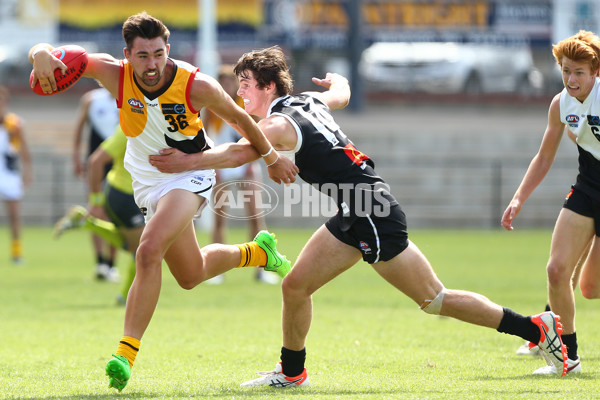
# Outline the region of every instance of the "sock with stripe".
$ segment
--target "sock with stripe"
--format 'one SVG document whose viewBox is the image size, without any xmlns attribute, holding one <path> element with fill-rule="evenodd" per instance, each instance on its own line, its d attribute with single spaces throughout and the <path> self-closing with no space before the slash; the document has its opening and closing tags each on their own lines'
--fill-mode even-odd
<svg viewBox="0 0 600 400">
<path fill-rule="evenodd" d="M 140 347 L 140 341 L 134 337 L 123 336 L 117 348 L 116 355 L 121 355 L 125 357 L 129 362 L 130 367 L 133 367 L 134 362 Z"/>
<path fill-rule="evenodd" d="M 236 245 L 240 250 L 241 254 L 241 258 L 240 263 L 236 268 L 245 267 L 251 267 L 262 266 L 266 265 L 267 261 L 267 256 L 264 250 L 255 242 L 249 242 L 240 245 Z"/>
</svg>

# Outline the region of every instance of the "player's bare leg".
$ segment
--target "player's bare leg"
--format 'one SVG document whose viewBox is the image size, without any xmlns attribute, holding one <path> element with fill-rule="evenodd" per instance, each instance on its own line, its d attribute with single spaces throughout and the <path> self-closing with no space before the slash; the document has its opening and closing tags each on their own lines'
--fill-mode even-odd
<svg viewBox="0 0 600 400">
<path fill-rule="evenodd" d="M 341 242 L 331 234 L 325 226 L 321 226 L 313 235 L 305 245 L 291 271 L 282 282 L 283 305 L 282 316 L 283 338 L 283 346 L 291 350 L 300 350 L 304 348 L 306 339 L 312 318 L 312 294 L 328 282 L 358 262 L 361 258 L 361 253 L 356 249 Z M 327 257 L 322 256 L 327 253 Z"/>
<path fill-rule="evenodd" d="M 501 307 L 482 295 L 468 291 L 445 289 L 435 274 L 426 258 L 414 244 L 410 242 L 409 247 L 391 260 L 374 264 L 374 269 L 385 279 L 416 302 L 422 310 L 428 313 L 452 317 L 470 323 L 495 329 L 501 332 L 515 335 L 538 344 L 547 359 L 553 368 L 552 373 L 563 376 L 567 371 L 567 350 L 561 339 L 562 327 L 557 316 L 551 312 L 547 312 L 531 317 L 525 317 L 509 309 Z"/>
<path fill-rule="evenodd" d="M 127 298 L 125 316 L 124 331 L 115 356 L 107 363 L 106 372 L 109 377 L 109 386 L 116 388 L 120 391 L 125 387 L 129 379 L 132 367 L 139 348 L 141 339 L 151 319 L 157 304 L 161 288 L 162 274 L 162 261 L 167 250 L 181 235 L 185 240 L 185 232 L 194 234 L 189 227 L 194 215 L 201 205 L 204 199 L 188 191 L 176 189 L 166 194 L 158 202 L 156 212 L 144 228 L 136 254 L 136 274 Z M 190 263 L 197 263 L 201 266 L 202 258 L 197 256 L 197 260 L 190 259 Z"/>
<path fill-rule="evenodd" d="M 273 371 L 262 373 L 263 377 L 243 383 L 242 387 L 261 386 L 265 385 L 282 387 L 291 386 L 305 386 L 309 384 L 308 374 L 304 367 L 305 343 L 312 319 L 312 294 L 322 286 L 358 262 L 361 258 L 361 253 L 356 249 L 341 242 L 330 233 L 326 227 L 321 226 L 313 235 L 305 245 L 292 269 L 282 282 L 283 303 L 282 316 L 283 339 L 282 362 L 277 363 Z M 327 257 L 322 256 L 327 253 Z"/>
<path fill-rule="evenodd" d="M 547 266 L 548 284 L 548 295 L 551 308 L 553 312 L 561 316 L 561 320 L 563 324 L 563 334 L 570 334 L 575 332 L 575 305 L 572 281 L 573 272 L 580 257 L 593 234 L 593 220 L 575 213 L 568 209 L 563 208 L 558 216 L 551 243 L 550 258 Z"/>
<path fill-rule="evenodd" d="M 422 307 L 427 300 L 432 300 L 445 288 L 434 272 L 428 261 L 415 244 L 411 242 L 405 250 L 391 260 L 374 264 L 373 268 L 386 280 Z M 449 316 L 463 321 L 492 328 L 498 328 L 503 315 L 503 308 L 480 294 L 466 291 L 445 289 L 440 315 Z"/>
<path fill-rule="evenodd" d="M 193 288 L 202 282 L 231 270 L 239 265 L 241 256 L 239 247 L 235 245 L 212 244 L 199 248 L 194 230 L 193 222 L 189 225 L 176 241 L 171 246 L 165 255 L 165 259 L 173 275 L 181 287 L 188 290 Z"/>
<path fill-rule="evenodd" d="M 150 321 L 158 300 L 161 286 L 162 261 L 167 250 L 172 244 L 187 228 L 189 232 L 192 219 L 204 199 L 190 192 L 183 190 L 172 190 L 159 200 L 156 212 L 148 222 L 142 234 L 136 255 L 136 275 L 128 296 L 126 310 L 124 335 L 141 339 Z M 198 256 L 199 250 L 189 258 L 189 262 L 197 265 L 201 268 L 202 259 Z M 198 248 L 197 241 L 194 247 Z"/>
</svg>

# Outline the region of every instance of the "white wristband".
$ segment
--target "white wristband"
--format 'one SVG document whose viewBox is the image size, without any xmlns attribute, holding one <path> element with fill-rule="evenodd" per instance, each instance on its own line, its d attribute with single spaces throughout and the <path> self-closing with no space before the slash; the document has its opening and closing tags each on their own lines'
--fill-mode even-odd
<svg viewBox="0 0 600 400">
<path fill-rule="evenodd" d="M 266 157 L 271 154 L 274 149 L 272 146 L 271 146 L 268 152 L 264 154 L 261 154 L 261 157 L 264 157 L 262 158 Z"/>
</svg>

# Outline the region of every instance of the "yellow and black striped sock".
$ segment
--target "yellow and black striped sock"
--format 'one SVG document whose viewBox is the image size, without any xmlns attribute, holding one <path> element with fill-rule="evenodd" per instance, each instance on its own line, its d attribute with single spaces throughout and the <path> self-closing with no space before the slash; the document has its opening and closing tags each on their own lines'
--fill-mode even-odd
<svg viewBox="0 0 600 400">
<path fill-rule="evenodd" d="M 134 362 L 140 347 L 140 341 L 134 337 L 123 336 L 118 346 L 116 353 L 116 355 L 121 355 L 125 357 L 129 362 L 130 367 L 133 367 Z"/>
<path fill-rule="evenodd" d="M 249 267 L 262 266 L 266 265 L 267 261 L 267 256 L 264 250 L 255 242 L 250 242 L 239 245 L 241 244 L 236 245 L 240 250 L 241 254 L 241 258 L 240 263 L 236 268 L 245 267 Z"/>
</svg>

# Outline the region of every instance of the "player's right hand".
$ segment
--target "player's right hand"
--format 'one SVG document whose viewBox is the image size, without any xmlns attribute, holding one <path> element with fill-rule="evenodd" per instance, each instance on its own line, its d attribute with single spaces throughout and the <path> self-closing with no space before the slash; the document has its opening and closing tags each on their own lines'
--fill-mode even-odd
<svg viewBox="0 0 600 400">
<path fill-rule="evenodd" d="M 63 76 L 67 68 L 67 67 L 63 62 L 53 55 L 51 54 L 49 49 L 41 49 L 33 58 L 33 79 L 31 82 L 31 88 L 33 89 L 39 80 L 43 93 L 51 93 L 56 91 L 57 87 L 54 72 L 57 68 L 61 70 Z"/>
<path fill-rule="evenodd" d="M 296 174 L 299 172 L 299 168 L 290 160 L 284 156 L 278 155 L 278 158 L 276 162 L 268 167 L 267 170 L 269 177 L 275 182 L 279 184 L 283 183 L 287 185 L 295 182 L 296 178 Z"/>
<path fill-rule="evenodd" d="M 502 217 L 501 224 L 505 229 L 510 231 L 514 229 L 512 222 L 521 209 L 521 203 L 513 199 L 505 211 Z"/>
</svg>

